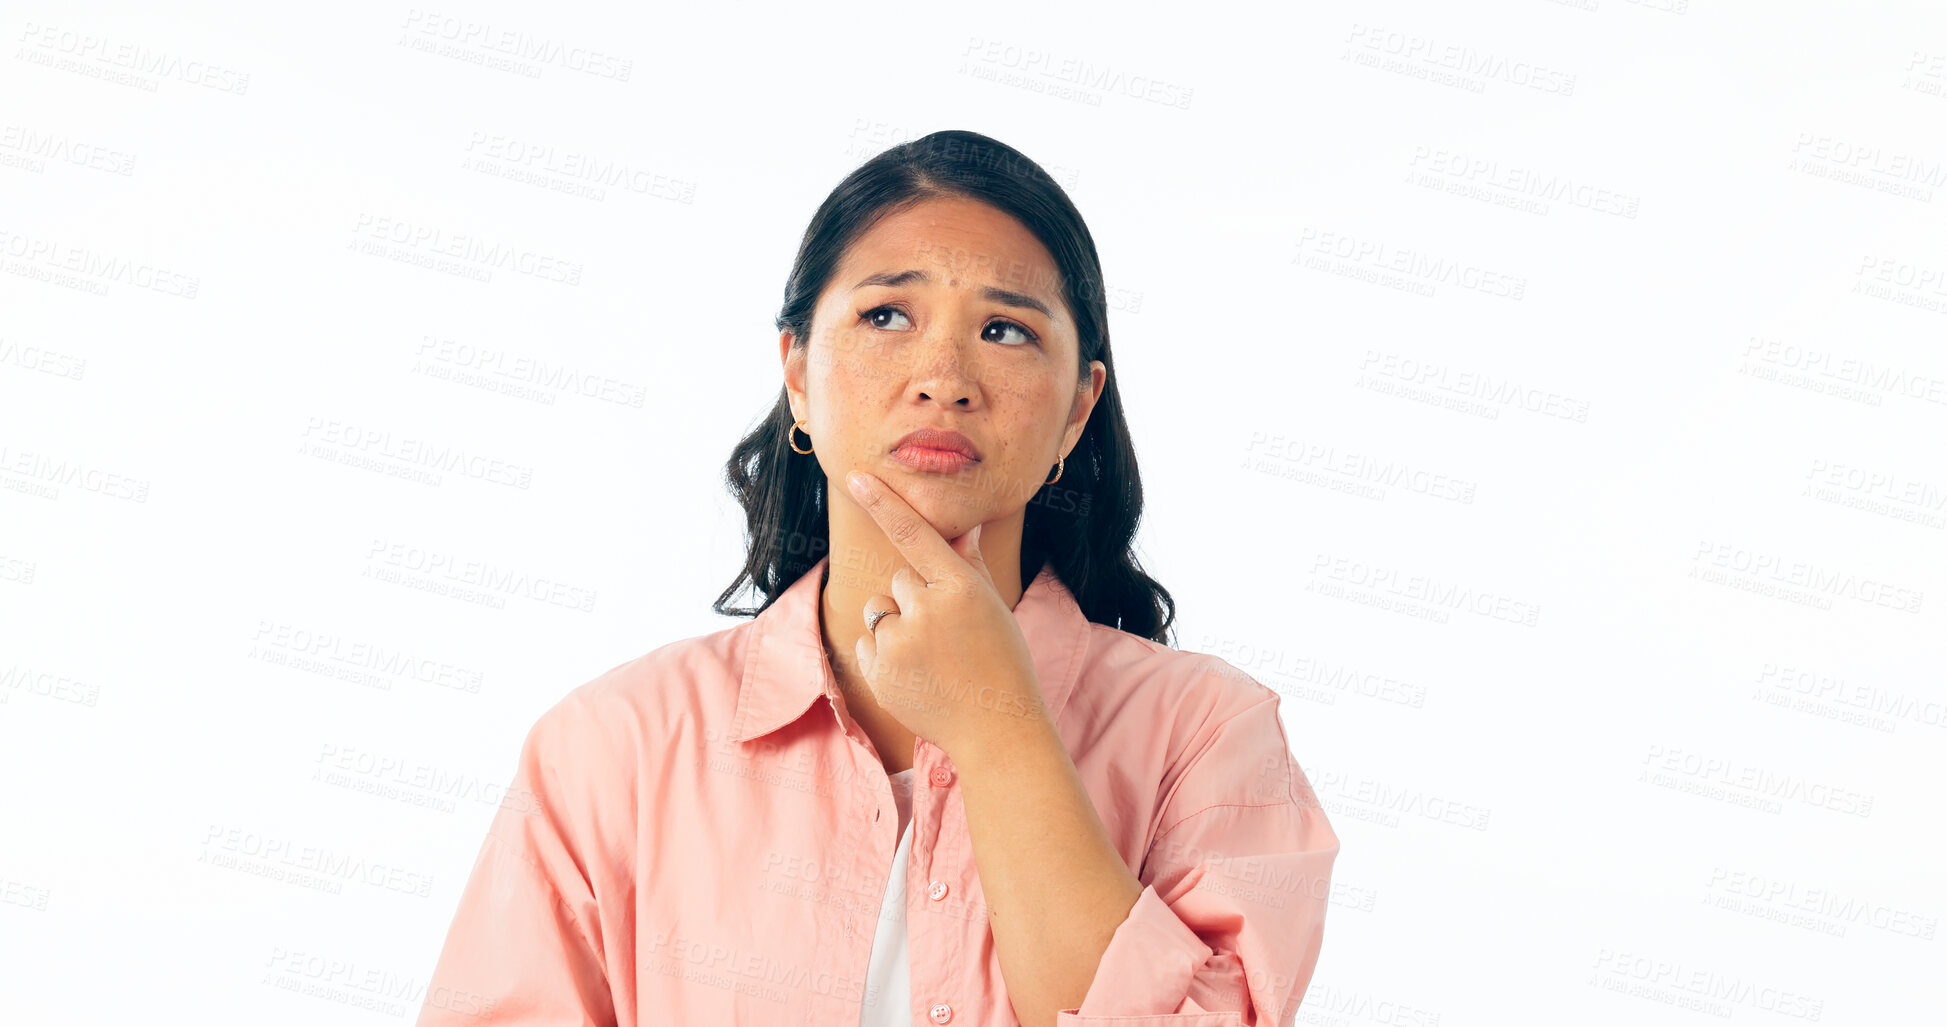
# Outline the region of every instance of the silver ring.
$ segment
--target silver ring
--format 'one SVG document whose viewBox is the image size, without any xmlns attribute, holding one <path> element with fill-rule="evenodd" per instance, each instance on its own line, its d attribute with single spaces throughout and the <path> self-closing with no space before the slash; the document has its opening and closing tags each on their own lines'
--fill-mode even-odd
<svg viewBox="0 0 1947 1027">
<path fill-rule="evenodd" d="M 866 622 L 868 633 L 872 633 L 876 628 L 877 623 L 884 617 L 898 611 L 889 609 L 882 609 L 872 611 L 866 616 Z"/>
</svg>

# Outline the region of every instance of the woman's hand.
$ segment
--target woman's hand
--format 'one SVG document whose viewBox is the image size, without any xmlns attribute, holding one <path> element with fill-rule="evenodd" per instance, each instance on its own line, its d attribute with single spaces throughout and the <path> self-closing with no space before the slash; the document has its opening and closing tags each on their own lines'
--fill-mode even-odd
<svg viewBox="0 0 1947 1027">
<path fill-rule="evenodd" d="M 996 750 L 1036 731 L 1052 731 L 1028 646 L 1012 611 L 999 595 L 978 546 L 979 525 L 950 543 L 882 480 L 858 470 L 847 477 L 853 495 L 908 562 L 890 580 L 891 595 L 872 595 L 860 613 L 865 618 L 874 610 L 893 610 L 857 643 L 859 666 L 880 706 L 913 733 L 946 752 L 957 764 L 969 753 Z"/>
</svg>

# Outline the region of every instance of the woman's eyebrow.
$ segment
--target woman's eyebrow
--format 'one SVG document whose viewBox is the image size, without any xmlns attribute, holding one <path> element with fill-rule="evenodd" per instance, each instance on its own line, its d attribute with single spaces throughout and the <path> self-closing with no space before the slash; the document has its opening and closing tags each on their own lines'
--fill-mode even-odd
<svg viewBox="0 0 1947 1027">
<path fill-rule="evenodd" d="M 1052 320 L 1054 316 L 1047 305 L 1034 297 L 1021 293 L 989 286 L 982 289 L 980 294 L 984 298 L 1009 305 L 1037 311 Z M 933 279 L 925 270 L 908 269 L 896 272 L 881 272 L 868 276 L 853 287 L 853 291 L 875 285 L 895 287 L 915 282 L 929 282 Z"/>
</svg>

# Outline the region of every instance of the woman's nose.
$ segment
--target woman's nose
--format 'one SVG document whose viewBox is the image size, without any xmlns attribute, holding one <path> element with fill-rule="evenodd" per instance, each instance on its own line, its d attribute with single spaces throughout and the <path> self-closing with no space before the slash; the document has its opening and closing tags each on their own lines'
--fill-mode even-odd
<svg viewBox="0 0 1947 1027">
<path fill-rule="evenodd" d="M 962 344 L 950 338 L 936 336 L 923 341 L 915 356 L 916 364 L 911 385 L 914 390 L 940 402 L 953 403 L 971 400 L 976 392 L 978 366 Z"/>
</svg>

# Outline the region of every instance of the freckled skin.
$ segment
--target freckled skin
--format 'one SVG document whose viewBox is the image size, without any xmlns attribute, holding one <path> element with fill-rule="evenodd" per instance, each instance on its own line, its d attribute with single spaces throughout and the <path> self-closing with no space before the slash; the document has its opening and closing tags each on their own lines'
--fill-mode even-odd
<svg viewBox="0 0 1947 1027">
<path fill-rule="evenodd" d="M 807 346 L 795 349 L 790 331 L 780 335 L 780 354 L 793 417 L 807 421 L 796 436 L 799 448 L 808 445 L 826 476 L 832 561 L 820 608 L 830 662 L 852 713 L 892 771 L 911 766 L 913 735 L 876 705 L 853 657 L 868 597 L 889 593 L 889 579 L 906 561 L 844 486 L 846 473 L 859 468 L 880 477 L 948 541 L 981 524 L 980 549 L 999 593 L 1011 609 L 1024 588 L 1017 568 L 1025 507 L 1060 458 L 1071 453 L 1107 380 L 1101 360 L 1078 368 L 1079 343 L 1053 258 L 1032 232 L 1009 216 L 979 201 L 952 197 L 930 199 L 883 218 L 852 243 L 816 305 Z M 959 431 L 982 453 L 982 460 L 952 475 L 915 471 L 889 455 L 898 438 L 923 426 Z M 912 269 L 928 272 L 929 280 L 853 289 L 867 275 Z M 988 287 L 1040 299 L 1049 314 L 981 295 Z M 861 314 L 886 306 L 897 308 L 861 321 Z"/>
</svg>

